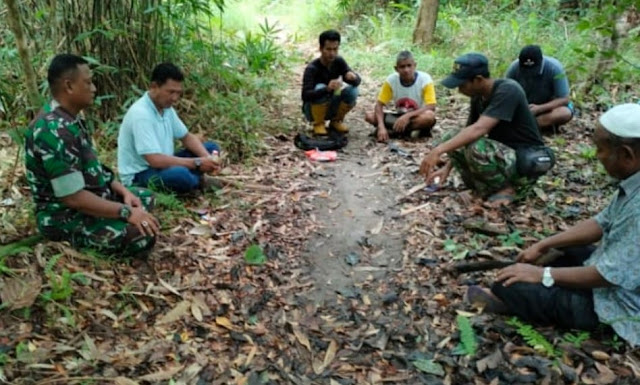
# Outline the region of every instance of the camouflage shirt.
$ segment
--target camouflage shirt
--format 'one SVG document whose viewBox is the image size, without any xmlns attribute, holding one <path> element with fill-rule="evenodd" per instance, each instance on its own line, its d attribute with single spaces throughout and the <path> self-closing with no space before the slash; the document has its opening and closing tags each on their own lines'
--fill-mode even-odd
<svg viewBox="0 0 640 385">
<path fill-rule="evenodd" d="M 60 199 L 84 189 L 104 198 L 112 200 L 114 195 L 110 187 L 114 179 L 114 173 L 99 161 L 89 133 L 82 119 L 73 116 L 60 107 L 57 102 L 46 105 L 31 123 L 26 134 L 25 149 L 26 176 L 36 205 L 36 214 L 38 226 L 41 231 L 48 227 L 60 225 L 59 221 L 64 221 L 74 217 L 78 212 L 68 207 Z"/>
</svg>

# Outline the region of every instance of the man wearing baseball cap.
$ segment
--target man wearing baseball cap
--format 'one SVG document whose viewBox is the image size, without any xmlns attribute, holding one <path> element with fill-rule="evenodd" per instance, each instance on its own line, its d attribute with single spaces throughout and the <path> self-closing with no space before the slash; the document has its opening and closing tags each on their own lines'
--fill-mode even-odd
<svg viewBox="0 0 640 385">
<path fill-rule="evenodd" d="M 537 45 L 529 45 L 522 48 L 518 58 L 509 66 L 505 77 L 516 80 L 524 89 L 531 111 L 535 117 L 540 130 L 544 132 L 553 132 L 560 126 L 570 121 L 574 114 L 574 107 L 569 98 L 570 90 L 567 76 L 561 63 L 555 58 L 543 55 L 541 48 Z"/>
<path fill-rule="evenodd" d="M 466 127 L 461 130 L 445 133 L 440 144 L 436 147 L 423 159 L 420 170 L 429 183 L 439 180 L 441 184 L 448 176 L 453 166 L 460 173 L 465 185 L 488 199 L 491 205 L 497 206 L 511 203 L 515 198 L 516 190 L 534 183 L 536 179 L 550 169 L 554 163 L 554 157 L 552 151 L 544 145 L 534 118 L 529 109 L 524 92 L 518 83 L 510 79 L 492 79 L 490 76 L 487 57 L 478 53 L 468 53 L 456 58 L 452 73 L 441 82 L 447 88 L 458 88 L 461 93 L 471 98 L 471 107 Z M 440 169 L 435 169 L 441 162 L 441 156 L 447 152 L 449 159 Z"/>
<path fill-rule="evenodd" d="M 563 232 L 537 242 L 522 252 L 518 257 L 519 263 L 500 270 L 497 275 L 497 281 L 488 292 L 476 286 L 469 287 L 467 298 L 470 302 L 482 305 L 489 310 L 517 315 L 522 321 L 557 326 L 569 329 L 595 329 L 601 322 L 610 325 L 617 334 L 634 346 L 640 345 L 640 252 L 638 246 L 638 234 L 640 230 L 640 105 L 631 103 L 615 106 L 601 116 L 593 136 L 598 158 L 609 175 L 621 181 L 610 204 L 593 218 L 583 221 Z M 543 267 L 532 264 L 542 255 L 553 248 L 564 252 L 551 266 Z M 598 247 L 590 246 L 599 241 Z"/>
</svg>

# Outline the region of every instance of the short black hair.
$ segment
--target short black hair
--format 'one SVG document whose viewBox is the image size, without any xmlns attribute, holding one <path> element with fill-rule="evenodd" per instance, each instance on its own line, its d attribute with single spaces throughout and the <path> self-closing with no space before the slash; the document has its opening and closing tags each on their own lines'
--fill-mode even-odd
<svg viewBox="0 0 640 385">
<path fill-rule="evenodd" d="M 406 50 L 404 50 L 399 53 L 398 54 L 396 58 L 396 63 L 398 63 L 401 61 L 410 60 L 414 60 L 414 56 L 413 55 L 410 51 Z"/>
<path fill-rule="evenodd" d="M 341 36 L 339 32 L 335 30 L 327 30 L 323 32 L 322 32 L 319 37 L 319 43 L 321 48 L 323 48 L 326 41 L 337 41 L 339 44 L 341 41 Z"/>
<path fill-rule="evenodd" d="M 184 75 L 180 69 L 174 64 L 169 62 L 165 62 L 157 65 L 152 72 L 151 78 L 151 82 L 155 82 L 157 85 L 161 86 L 165 83 L 170 79 L 179 82 L 184 82 Z"/>
<path fill-rule="evenodd" d="M 80 65 L 88 65 L 88 61 L 77 55 L 65 53 L 66 54 L 59 54 L 54 57 L 51 62 L 48 69 L 47 78 L 50 90 L 54 96 L 59 92 L 60 80 L 70 75 L 75 77 L 75 73 Z"/>
</svg>

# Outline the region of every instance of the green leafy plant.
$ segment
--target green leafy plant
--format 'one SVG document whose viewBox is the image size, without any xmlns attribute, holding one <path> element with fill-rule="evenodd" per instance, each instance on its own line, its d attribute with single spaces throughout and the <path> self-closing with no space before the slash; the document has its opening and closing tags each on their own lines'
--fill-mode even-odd
<svg viewBox="0 0 640 385">
<path fill-rule="evenodd" d="M 610 340 L 603 341 L 603 345 L 604 344 L 611 347 L 612 349 L 616 351 L 620 351 L 625 345 L 625 341 L 621 340 L 617 334 L 614 334 Z"/>
<path fill-rule="evenodd" d="M 25 360 L 28 355 L 30 355 L 28 343 L 27 342 L 23 340 L 18 343 L 15 348 L 15 353 L 16 359 L 20 361 Z"/>
<path fill-rule="evenodd" d="M 526 343 L 537 351 L 551 357 L 558 357 L 560 354 L 554 347 L 552 343 L 547 340 L 544 336 L 534 329 L 531 325 L 521 322 L 516 316 L 507 321 L 507 324 L 516 327 L 519 335 L 523 338 Z"/>
<path fill-rule="evenodd" d="M 1 246 L 0 247 L 0 266 L 4 265 L 4 258 L 23 252 L 29 252 L 33 251 L 33 247 L 38 243 L 42 241 L 43 237 L 40 235 L 37 235 L 22 239 L 16 242 Z M 0 268 L 0 272 L 4 272 L 1 267 Z"/>
<path fill-rule="evenodd" d="M 56 274 L 53 269 L 63 254 L 59 253 L 51 257 L 45 267 L 45 275 L 48 279 L 49 289 L 41 294 L 40 297 L 46 302 L 64 301 L 70 298 L 74 291 L 72 284 L 72 281 L 77 281 L 83 284 L 88 284 L 86 278 L 83 274 L 78 272 L 74 273 L 69 272 L 67 269 L 63 269 L 60 275 Z"/>
<path fill-rule="evenodd" d="M 471 356 L 475 355 L 477 351 L 477 338 L 474 331 L 470 321 L 466 316 L 458 315 L 456 319 L 458 327 L 460 334 L 460 345 L 454 350 L 454 354 L 463 354 Z"/>
<path fill-rule="evenodd" d="M 567 342 L 572 343 L 576 348 L 580 348 L 583 342 L 589 339 L 590 337 L 590 333 L 585 331 L 581 331 L 576 334 L 575 334 L 568 332 L 563 335 L 563 339 Z"/>
<path fill-rule="evenodd" d="M 580 151 L 579 156 L 584 159 L 588 160 L 592 160 L 596 159 L 596 153 L 597 151 L 595 147 L 591 146 L 580 146 Z"/>
<path fill-rule="evenodd" d="M 155 202 L 158 207 L 170 211 L 174 211 L 183 214 L 188 211 L 185 207 L 183 202 L 173 193 L 161 190 L 161 189 L 154 185 L 150 188 L 154 191 Z"/>
<path fill-rule="evenodd" d="M 263 265 L 266 261 L 266 257 L 262 249 L 258 244 L 254 244 L 247 249 L 245 253 L 245 262 L 250 265 Z"/>
<path fill-rule="evenodd" d="M 431 359 L 421 359 L 419 360 L 412 361 L 412 364 L 419 370 L 425 373 L 433 374 L 439 376 L 444 376 L 445 372 L 442 366 Z"/>
<path fill-rule="evenodd" d="M 73 292 L 73 288 L 71 285 L 71 273 L 65 269 L 60 276 L 53 273 L 48 274 L 49 284 L 50 289 L 42 293 L 41 296 L 45 301 L 53 301 L 66 300 L 71 296 Z"/>
<path fill-rule="evenodd" d="M 465 248 L 452 239 L 448 239 L 444 241 L 443 246 L 444 250 L 449 252 L 453 254 L 453 259 L 455 260 L 464 259 L 469 251 L 467 248 Z"/>
<path fill-rule="evenodd" d="M 477 233 L 473 235 L 469 241 L 469 246 L 474 250 L 478 250 L 483 249 L 485 244 L 490 238 L 490 237 L 484 234 L 481 234 Z"/>
<path fill-rule="evenodd" d="M 236 50 L 245 58 L 248 69 L 252 72 L 261 74 L 273 66 L 279 63 L 284 56 L 284 52 L 276 42 L 275 37 L 280 31 L 276 23 L 270 25 L 266 18 L 260 26 L 260 33 L 255 34 L 250 32 L 246 32 L 244 40 L 239 43 Z"/>
<path fill-rule="evenodd" d="M 502 243 L 505 246 L 521 246 L 525 243 L 521 236 L 521 232 L 518 230 L 516 230 L 506 235 L 499 235 L 498 238 Z"/>
</svg>

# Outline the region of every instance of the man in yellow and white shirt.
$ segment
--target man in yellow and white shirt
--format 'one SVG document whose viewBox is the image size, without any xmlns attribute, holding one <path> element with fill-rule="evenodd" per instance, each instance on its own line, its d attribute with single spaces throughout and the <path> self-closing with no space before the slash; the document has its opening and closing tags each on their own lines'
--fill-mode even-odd
<svg viewBox="0 0 640 385">
<path fill-rule="evenodd" d="M 389 75 L 385 81 L 379 94 L 374 110 L 366 113 L 365 120 L 376 127 L 376 135 L 379 142 L 386 142 L 390 137 L 411 136 L 411 131 L 419 131 L 419 136 L 423 137 L 430 136 L 431 129 L 436 121 L 435 112 L 436 102 L 434 82 L 429 74 L 421 71 L 416 71 L 416 63 L 411 52 L 403 51 L 398 54 L 395 67 L 396 73 Z M 395 111 L 384 112 L 383 108 L 393 100 Z"/>
</svg>

